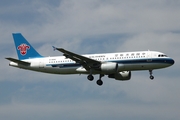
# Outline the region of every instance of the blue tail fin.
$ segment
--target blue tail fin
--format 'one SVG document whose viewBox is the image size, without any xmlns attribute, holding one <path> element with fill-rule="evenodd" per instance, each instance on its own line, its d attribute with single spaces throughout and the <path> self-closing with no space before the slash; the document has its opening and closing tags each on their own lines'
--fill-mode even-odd
<svg viewBox="0 0 180 120">
<path fill-rule="evenodd" d="M 21 34 L 22 33 L 13 33 L 13 35 L 12 33 L 13 37 L 17 53 L 19 60 L 27 59 L 32 58 L 42 57 L 31 45 Z"/>
</svg>

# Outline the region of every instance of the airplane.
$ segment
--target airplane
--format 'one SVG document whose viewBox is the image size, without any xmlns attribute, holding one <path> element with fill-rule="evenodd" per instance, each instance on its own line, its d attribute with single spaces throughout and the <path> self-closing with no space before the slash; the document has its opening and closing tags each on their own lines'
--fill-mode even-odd
<svg viewBox="0 0 180 120">
<path fill-rule="evenodd" d="M 18 57 L 18 59 L 9 57 L 5 59 L 11 61 L 8 66 L 11 66 L 28 70 L 53 74 L 87 74 L 87 78 L 90 82 L 94 80 L 94 75 L 99 74 L 99 78 L 96 83 L 100 86 L 104 84 L 101 78 L 106 75 L 110 78 L 121 81 L 126 81 L 131 79 L 131 72 L 133 71 L 148 70 L 150 75 L 150 79 L 153 80 L 154 78 L 152 71 L 156 69 L 159 69 L 168 67 L 174 64 L 175 61 L 162 52 L 152 51 L 138 51 L 128 52 L 110 53 L 92 54 L 80 55 L 67 50 L 62 48 L 58 48 L 53 46 L 53 49 L 59 51 L 63 53 L 63 56 L 45 57 L 39 54 L 32 46 L 23 36 L 21 33 L 12 33 Z"/>
</svg>

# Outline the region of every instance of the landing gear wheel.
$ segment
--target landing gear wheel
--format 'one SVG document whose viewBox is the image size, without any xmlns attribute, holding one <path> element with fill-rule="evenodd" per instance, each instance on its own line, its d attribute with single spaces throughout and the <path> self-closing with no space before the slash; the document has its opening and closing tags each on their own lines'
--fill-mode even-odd
<svg viewBox="0 0 180 120">
<path fill-rule="evenodd" d="M 97 82 L 96 82 L 99 86 L 103 85 L 103 81 L 101 80 L 97 80 Z"/>
<path fill-rule="evenodd" d="M 151 75 L 150 78 L 152 81 L 154 78 L 154 76 Z"/>
<path fill-rule="evenodd" d="M 88 80 L 93 81 L 94 79 L 93 75 L 88 75 L 87 78 Z"/>
<path fill-rule="evenodd" d="M 149 70 L 150 75 L 150 79 L 153 80 L 154 78 L 155 77 L 151 74 L 153 74 L 152 70 Z"/>
</svg>

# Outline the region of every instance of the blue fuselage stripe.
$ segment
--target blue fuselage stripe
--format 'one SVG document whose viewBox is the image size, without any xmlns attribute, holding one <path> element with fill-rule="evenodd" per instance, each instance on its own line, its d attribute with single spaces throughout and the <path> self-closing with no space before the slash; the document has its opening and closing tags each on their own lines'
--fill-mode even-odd
<svg viewBox="0 0 180 120">
<path fill-rule="evenodd" d="M 125 64 L 123 65 L 130 64 L 146 64 L 150 63 L 153 64 L 151 63 L 158 64 L 162 63 L 165 64 L 173 64 L 173 60 L 169 58 L 155 58 L 153 59 L 136 59 L 122 60 L 115 60 L 105 61 L 108 62 L 115 62 L 119 64 Z M 59 63 L 57 64 L 46 64 L 46 66 L 58 67 L 63 68 L 75 67 L 79 67 L 82 65 L 78 63 Z"/>
</svg>

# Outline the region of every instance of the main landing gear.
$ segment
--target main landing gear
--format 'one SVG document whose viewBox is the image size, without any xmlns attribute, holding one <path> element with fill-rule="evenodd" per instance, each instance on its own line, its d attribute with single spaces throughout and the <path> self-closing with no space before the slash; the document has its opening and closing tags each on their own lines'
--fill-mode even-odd
<svg viewBox="0 0 180 120">
<path fill-rule="evenodd" d="M 103 85 L 103 81 L 100 79 L 105 75 L 101 74 L 100 74 L 99 78 L 96 83 L 100 86 Z"/>
<path fill-rule="evenodd" d="M 103 81 L 101 79 L 104 75 L 105 74 L 100 74 L 99 78 L 96 83 L 100 86 L 103 85 Z M 92 76 L 91 74 L 87 76 L 87 79 L 91 81 L 95 80 L 94 79 L 93 74 Z"/>
<path fill-rule="evenodd" d="M 153 77 L 152 73 L 153 75 L 152 70 L 149 70 L 150 75 L 150 79 L 153 80 L 154 79 L 154 75 Z"/>
<path fill-rule="evenodd" d="M 87 76 L 87 78 L 89 81 L 93 81 L 94 79 L 93 74 L 92 76 L 91 74 Z"/>
</svg>

